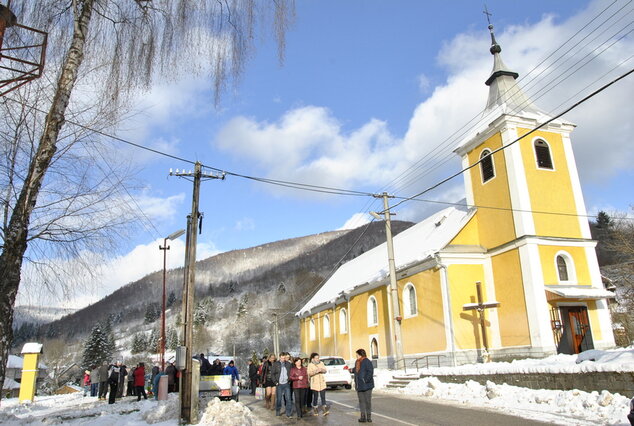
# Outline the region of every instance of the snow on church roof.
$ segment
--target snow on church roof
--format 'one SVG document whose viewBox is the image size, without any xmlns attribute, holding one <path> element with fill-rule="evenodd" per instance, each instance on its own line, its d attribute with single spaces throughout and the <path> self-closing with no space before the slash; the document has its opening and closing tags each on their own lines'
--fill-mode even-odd
<svg viewBox="0 0 634 426">
<path fill-rule="evenodd" d="M 474 210 L 469 211 L 454 207 L 450 207 L 432 215 L 423 221 L 398 234 L 394 238 L 394 256 L 397 270 L 417 262 L 422 261 L 446 246 L 463 227 L 471 216 Z M 344 264 L 332 275 L 320 289 L 299 311 L 298 315 L 309 312 L 314 308 L 326 303 L 331 303 L 339 297 L 342 292 L 347 293 L 360 286 L 377 282 L 387 277 L 389 273 L 386 242 Z"/>
</svg>

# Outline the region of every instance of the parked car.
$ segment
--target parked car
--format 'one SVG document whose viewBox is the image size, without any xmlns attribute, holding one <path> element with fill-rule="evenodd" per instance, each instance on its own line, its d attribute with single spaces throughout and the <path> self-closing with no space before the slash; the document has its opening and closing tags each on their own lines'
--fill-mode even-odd
<svg viewBox="0 0 634 426">
<path fill-rule="evenodd" d="M 333 388 L 343 386 L 347 389 L 351 389 L 352 383 L 352 377 L 348 367 L 342 357 L 332 356 L 322 356 L 320 358 L 328 370 L 325 375 L 326 385 Z"/>
</svg>

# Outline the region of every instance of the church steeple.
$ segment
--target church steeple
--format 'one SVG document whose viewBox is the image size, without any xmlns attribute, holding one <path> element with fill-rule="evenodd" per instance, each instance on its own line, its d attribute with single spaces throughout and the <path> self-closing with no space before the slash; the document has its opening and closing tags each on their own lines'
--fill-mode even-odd
<svg viewBox="0 0 634 426">
<path fill-rule="evenodd" d="M 493 69 L 491 74 L 485 83 L 489 88 L 489 94 L 485 114 L 499 107 L 502 109 L 501 113 L 506 113 L 517 114 L 523 111 L 538 112 L 537 108 L 532 103 L 532 102 L 519 87 L 515 81 L 519 75 L 518 73 L 510 70 L 504 63 L 500 54 L 502 50 L 500 45 L 496 41 L 493 29 L 493 25 L 489 23 L 488 27 L 491 37 L 491 43 L 490 51 L 494 59 Z"/>
</svg>

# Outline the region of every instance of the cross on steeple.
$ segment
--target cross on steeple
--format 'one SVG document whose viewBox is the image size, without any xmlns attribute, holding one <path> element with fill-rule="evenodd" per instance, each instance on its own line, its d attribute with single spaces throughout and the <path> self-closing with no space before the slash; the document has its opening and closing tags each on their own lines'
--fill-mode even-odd
<svg viewBox="0 0 634 426">
<path fill-rule="evenodd" d="M 489 25 L 491 25 L 490 17 L 493 15 L 488 11 L 486 4 L 485 3 L 483 13 L 486 15 L 487 19 Z"/>
</svg>

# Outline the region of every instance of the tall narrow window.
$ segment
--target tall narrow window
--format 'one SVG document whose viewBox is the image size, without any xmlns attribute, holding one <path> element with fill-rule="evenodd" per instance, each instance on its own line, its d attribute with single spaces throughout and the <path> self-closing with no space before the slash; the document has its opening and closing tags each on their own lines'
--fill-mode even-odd
<svg viewBox="0 0 634 426">
<path fill-rule="evenodd" d="M 403 309 L 404 317 L 407 318 L 412 317 L 417 315 L 417 304 L 416 291 L 414 285 L 411 283 L 407 283 L 404 289 L 403 294 Z"/>
<path fill-rule="evenodd" d="M 368 326 L 374 326 L 378 325 L 378 307 L 376 299 L 373 295 L 368 299 L 367 308 L 367 314 Z"/>
<path fill-rule="evenodd" d="M 480 159 L 481 160 L 480 165 L 483 184 L 488 181 L 495 177 L 495 173 L 494 168 L 492 155 L 490 150 L 487 149 L 482 152 Z"/>
<path fill-rule="evenodd" d="M 562 255 L 558 255 L 556 259 L 557 266 L 559 279 L 561 281 L 569 281 L 569 275 L 568 266 L 565 257 Z"/>
<path fill-rule="evenodd" d="M 339 317 L 340 333 L 342 334 L 346 334 L 347 332 L 347 312 L 345 308 L 340 310 Z"/>
<path fill-rule="evenodd" d="M 538 168 L 553 170 L 553 164 L 549 146 L 544 140 L 539 139 L 534 142 L 535 154 Z"/>
<path fill-rule="evenodd" d="M 317 338 L 316 337 L 315 323 L 313 319 L 312 318 L 309 323 L 309 338 L 312 342 L 313 341 Z"/>
<path fill-rule="evenodd" d="M 330 319 L 328 315 L 325 315 L 323 318 L 324 338 L 329 338 L 330 336 Z"/>
</svg>

